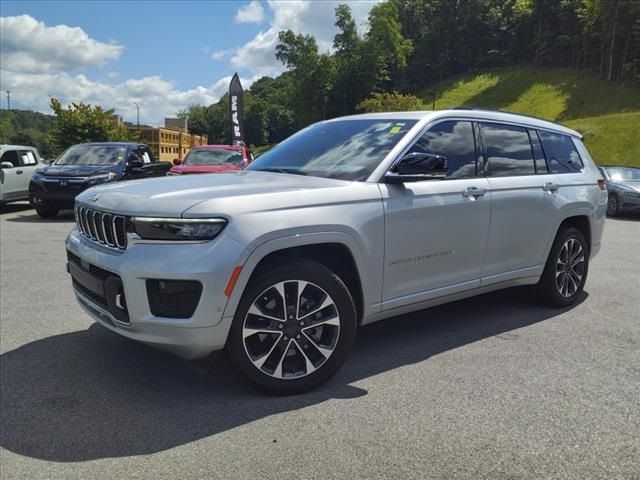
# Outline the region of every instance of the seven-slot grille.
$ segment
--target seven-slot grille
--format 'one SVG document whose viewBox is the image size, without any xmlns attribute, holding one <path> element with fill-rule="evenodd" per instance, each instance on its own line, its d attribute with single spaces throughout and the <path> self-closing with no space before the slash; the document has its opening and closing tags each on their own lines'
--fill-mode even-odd
<svg viewBox="0 0 640 480">
<path fill-rule="evenodd" d="M 120 215 L 116 215 L 75 205 L 75 211 L 76 223 L 81 233 L 86 237 L 92 240 L 113 248 L 124 250 L 127 246 L 127 238 L 126 231 L 127 217 Z"/>
</svg>

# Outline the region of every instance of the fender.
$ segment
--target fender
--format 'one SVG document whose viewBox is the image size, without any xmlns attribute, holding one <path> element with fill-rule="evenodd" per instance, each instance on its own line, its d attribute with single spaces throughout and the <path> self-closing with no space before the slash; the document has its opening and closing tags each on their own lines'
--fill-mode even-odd
<svg viewBox="0 0 640 480">
<path fill-rule="evenodd" d="M 562 209 L 557 218 L 556 223 L 551 236 L 547 241 L 544 251 L 544 254 L 539 263 L 544 266 L 560 226 L 564 221 L 571 217 L 586 216 L 589 220 L 591 232 L 591 238 L 600 238 L 596 235 L 597 221 L 600 220 L 603 224 L 603 215 L 601 220 L 600 210 L 601 210 L 600 206 L 595 209 L 585 201 L 584 205 L 569 207 Z"/>
<path fill-rule="evenodd" d="M 348 248 L 352 255 L 359 275 L 363 291 L 363 316 L 366 317 L 371 314 L 376 313 L 380 310 L 383 260 L 381 258 L 376 272 L 371 272 L 372 268 L 363 253 L 363 248 L 358 239 L 348 233 L 336 231 L 322 231 L 288 235 L 260 242 L 258 246 L 254 246 L 255 242 L 249 245 L 241 257 L 238 264 L 243 267 L 230 297 L 226 304 L 223 314 L 223 318 L 230 317 L 234 315 L 242 296 L 251 276 L 259 262 L 271 253 L 288 248 L 317 244 L 330 243 L 336 243 L 341 244 Z M 375 278 L 370 278 L 373 273 Z"/>
</svg>

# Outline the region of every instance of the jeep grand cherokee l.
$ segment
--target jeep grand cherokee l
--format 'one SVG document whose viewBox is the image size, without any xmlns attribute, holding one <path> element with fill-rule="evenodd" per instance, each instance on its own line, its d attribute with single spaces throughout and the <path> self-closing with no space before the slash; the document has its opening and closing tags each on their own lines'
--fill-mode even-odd
<svg viewBox="0 0 640 480">
<path fill-rule="evenodd" d="M 242 171 L 213 175 L 169 177 L 95 187 L 79 195 L 75 209 L 77 225 L 67 238 L 68 266 L 79 305 L 100 324 L 119 334 L 169 351 L 185 359 L 202 359 L 224 348 L 236 369 L 254 384 L 275 393 L 295 393 L 314 387 L 332 376 L 350 354 L 358 326 L 454 300 L 517 285 L 532 285 L 549 305 L 569 307 L 580 295 L 586 281 L 589 262 L 599 250 L 608 199 L 604 182 L 577 132 L 546 121 L 508 113 L 476 110 L 445 111 L 357 115 L 325 121 L 309 126 L 271 149 Z"/>
</svg>

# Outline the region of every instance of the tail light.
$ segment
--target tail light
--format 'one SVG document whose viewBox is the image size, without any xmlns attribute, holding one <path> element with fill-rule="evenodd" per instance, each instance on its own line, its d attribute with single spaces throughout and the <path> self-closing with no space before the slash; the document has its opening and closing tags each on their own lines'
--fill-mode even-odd
<svg viewBox="0 0 640 480">
<path fill-rule="evenodd" d="M 606 184 L 604 179 L 598 179 L 597 183 L 599 188 L 604 191 L 606 190 Z"/>
</svg>

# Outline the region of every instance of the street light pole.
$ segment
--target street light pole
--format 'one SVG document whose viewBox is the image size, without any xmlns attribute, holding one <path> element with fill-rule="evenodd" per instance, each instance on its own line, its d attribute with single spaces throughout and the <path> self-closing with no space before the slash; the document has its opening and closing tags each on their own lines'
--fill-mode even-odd
<svg viewBox="0 0 640 480">
<path fill-rule="evenodd" d="M 135 104 L 137 112 L 137 128 L 138 136 L 140 131 L 139 113 L 139 106 L 137 102 L 132 102 Z"/>
</svg>

